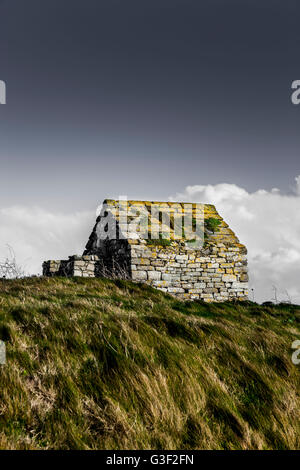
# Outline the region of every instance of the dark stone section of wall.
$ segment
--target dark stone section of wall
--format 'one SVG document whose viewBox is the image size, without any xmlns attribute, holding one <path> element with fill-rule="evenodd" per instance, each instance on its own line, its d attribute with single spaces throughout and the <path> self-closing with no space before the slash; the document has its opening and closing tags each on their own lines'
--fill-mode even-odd
<svg viewBox="0 0 300 470">
<path fill-rule="evenodd" d="M 95 277 L 111 277 L 115 278 L 131 279 L 131 249 L 129 244 L 127 240 L 103 240 L 98 247 L 96 251 L 99 261 L 97 261 L 95 268 Z"/>
<path fill-rule="evenodd" d="M 74 271 L 74 261 L 72 260 L 48 260 L 50 261 L 45 261 L 43 264 L 43 276 L 51 277 L 54 276 L 59 276 L 68 277 L 73 275 Z"/>
</svg>

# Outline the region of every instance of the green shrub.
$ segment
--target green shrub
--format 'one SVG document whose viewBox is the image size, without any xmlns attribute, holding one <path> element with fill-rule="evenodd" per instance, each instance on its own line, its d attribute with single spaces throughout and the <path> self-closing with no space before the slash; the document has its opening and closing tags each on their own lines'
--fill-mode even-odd
<svg viewBox="0 0 300 470">
<path fill-rule="evenodd" d="M 219 226 L 221 223 L 221 221 L 219 219 L 215 218 L 209 218 L 205 220 L 205 228 L 210 231 L 214 233 L 219 231 Z"/>
</svg>

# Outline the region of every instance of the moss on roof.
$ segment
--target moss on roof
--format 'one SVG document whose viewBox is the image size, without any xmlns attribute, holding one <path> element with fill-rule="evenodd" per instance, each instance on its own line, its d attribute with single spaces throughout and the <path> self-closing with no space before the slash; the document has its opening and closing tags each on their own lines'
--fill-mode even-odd
<svg viewBox="0 0 300 470">
<path fill-rule="evenodd" d="M 176 217 L 177 212 L 178 217 L 182 214 L 190 213 L 193 218 L 204 213 L 204 220 L 212 219 L 216 219 L 220 221 L 217 232 L 209 234 L 210 241 L 216 243 L 222 243 L 240 248 L 244 248 L 244 245 L 240 244 L 239 240 L 235 234 L 219 214 L 215 206 L 211 204 L 207 204 L 186 202 L 156 201 L 150 201 L 128 200 L 121 201 L 112 199 L 105 199 L 103 202 L 103 206 L 105 206 L 105 210 L 110 210 L 113 216 L 116 218 L 117 222 L 120 222 L 119 206 L 126 210 L 128 217 L 134 217 L 139 209 L 143 207 L 148 212 L 149 216 L 153 210 L 153 206 L 161 212 L 168 212 L 172 218 Z M 161 233 L 164 233 L 164 226 L 158 217 L 152 215 L 148 222 L 149 226 L 159 224 Z M 170 233 L 170 238 L 174 240 L 174 230 L 171 226 Z M 184 235 L 181 239 L 185 239 Z"/>
</svg>

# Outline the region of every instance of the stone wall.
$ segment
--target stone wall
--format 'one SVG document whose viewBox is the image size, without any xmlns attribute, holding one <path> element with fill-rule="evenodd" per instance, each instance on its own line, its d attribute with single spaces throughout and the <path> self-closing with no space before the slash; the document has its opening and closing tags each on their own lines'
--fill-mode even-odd
<svg viewBox="0 0 300 470">
<path fill-rule="evenodd" d="M 248 283 L 246 250 L 238 247 L 226 247 L 223 243 L 208 247 L 202 251 L 196 251 L 184 249 L 178 249 L 153 247 L 149 248 L 141 245 L 133 245 L 131 255 L 132 280 L 145 282 L 161 290 L 181 298 L 200 299 L 208 301 L 222 301 L 234 298 L 244 300 L 248 295 Z"/>
<path fill-rule="evenodd" d="M 43 275 L 48 277 L 59 276 L 69 277 L 73 276 L 86 277 L 95 277 L 96 271 L 96 265 L 99 260 L 97 255 L 89 255 L 85 256 L 70 256 L 68 260 L 50 260 L 43 263 Z"/>
<path fill-rule="evenodd" d="M 119 221 L 116 201 L 110 200 L 104 202 L 103 210 L 98 218 L 82 256 L 71 256 L 68 260 L 56 261 L 48 261 L 43 264 L 43 275 L 48 276 L 59 276 L 107 277 L 131 279 L 137 282 L 144 282 L 156 288 L 182 299 L 201 299 L 209 302 L 231 300 L 235 299 L 244 300 L 248 297 L 247 250 L 239 241 L 234 233 L 223 220 L 212 205 L 202 205 L 205 221 L 212 217 L 218 220 L 219 225 L 216 231 L 205 230 L 205 243 L 201 249 L 195 249 L 183 239 L 178 240 L 174 238 L 174 232 L 170 232 L 170 243 L 165 245 L 141 238 L 138 233 L 133 233 L 129 239 L 119 239 L 121 225 Z M 104 239 L 99 236 L 99 225 L 103 225 L 108 212 L 110 216 L 116 223 L 116 239 Z M 129 215 L 133 213 L 136 204 L 139 208 L 143 203 L 150 211 L 152 205 L 163 204 L 164 210 L 170 208 L 175 218 L 178 210 L 179 203 L 162 203 L 127 201 Z M 193 215 L 199 209 L 190 204 Z M 158 219 L 155 224 L 160 224 Z"/>
</svg>

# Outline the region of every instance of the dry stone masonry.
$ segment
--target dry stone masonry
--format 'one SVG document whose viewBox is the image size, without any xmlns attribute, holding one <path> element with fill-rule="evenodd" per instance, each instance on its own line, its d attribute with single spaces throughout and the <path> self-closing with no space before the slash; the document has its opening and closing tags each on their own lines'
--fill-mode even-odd
<svg viewBox="0 0 300 470">
<path fill-rule="evenodd" d="M 145 201 L 122 201 L 121 211 L 119 201 L 105 200 L 84 252 L 82 256 L 71 256 L 68 260 L 54 261 L 46 261 L 43 265 L 43 275 L 48 276 L 71 276 L 98 277 L 102 276 L 131 279 L 138 282 L 144 282 L 158 289 L 183 299 L 201 299 L 207 301 L 246 300 L 248 295 L 247 250 L 220 216 L 213 205 L 203 204 L 165 203 Z M 198 247 L 191 233 L 187 234 L 184 227 L 178 236 L 176 221 L 183 220 L 182 213 L 189 213 L 193 222 L 201 212 L 203 216 L 203 231 L 204 241 L 203 246 Z M 145 227 L 149 234 L 154 228 L 159 234 L 155 240 L 145 237 Z M 142 216 L 144 224 L 134 224 L 137 214 Z M 127 225 L 124 224 L 124 207 L 127 215 Z"/>
</svg>

